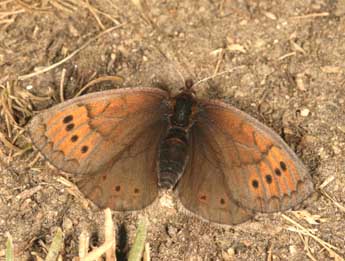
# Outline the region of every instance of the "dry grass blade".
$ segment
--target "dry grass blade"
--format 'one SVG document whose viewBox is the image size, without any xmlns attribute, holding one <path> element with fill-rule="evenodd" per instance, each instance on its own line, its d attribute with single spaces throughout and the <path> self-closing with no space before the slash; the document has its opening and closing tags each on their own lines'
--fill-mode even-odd
<svg viewBox="0 0 345 261">
<path fill-rule="evenodd" d="M 33 170 L 34 170 L 34 171 L 38 169 L 39 168 L 34 168 L 34 166 L 37 162 L 38 161 L 41 159 L 41 154 L 39 153 L 37 153 L 35 157 L 28 163 L 28 167 Z"/>
<path fill-rule="evenodd" d="M 95 9 L 95 12 L 100 14 L 112 21 L 114 24 L 119 25 L 120 23 L 120 22 L 109 14 L 108 14 L 97 9 Z"/>
<path fill-rule="evenodd" d="M 101 11 L 99 10 L 91 4 L 89 0 L 82 0 L 84 1 L 77 0 L 73 1 L 59 0 L 50 0 L 49 3 L 51 5 L 55 8 L 66 13 L 71 14 L 77 12 L 80 8 L 84 8 L 88 10 L 92 15 L 95 19 L 97 23 L 101 30 L 105 30 L 106 28 L 98 14 L 99 14 L 105 17 L 110 20 L 115 24 L 118 25 L 120 24 L 118 20 L 113 17 L 109 14 Z"/>
<path fill-rule="evenodd" d="M 108 208 L 104 210 L 105 218 L 104 230 L 105 236 L 105 240 L 106 242 L 115 240 L 113 246 L 106 251 L 106 260 L 109 261 L 116 261 L 115 251 L 116 251 L 115 231 L 114 226 L 112 219 L 112 217 L 111 210 Z"/>
<path fill-rule="evenodd" d="M 81 88 L 81 90 L 74 96 L 76 97 L 80 96 L 86 89 L 95 84 L 105 81 L 109 81 L 118 82 L 118 84 L 119 84 L 123 83 L 124 79 L 122 77 L 116 76 L 103 76 L 101 77 L 100 77 L 91 81 Z"/>
<path fill-rule="evenodd" d="M 25 129 L 19 128 L 18 131 L 12 140 L 12 143 L 15 143 L 19 138 L 24 136 Z M 24 138 L 29 141 L 31 141 L 27 138 Z"/>
<path fill-rule="evenodd" d="M 15 19 L 13 18 L 9 18 L 11 19 L 2 19 L 0 20 L 0 24 L 4 24 L 8 25 L 14 22 Z"/>
<path fill-rule="evenodd" d="M 280 61 L 292 56 L 295 56 L 296 54 L 296 52 L 291 52 L 286 54 L 285 54 L 279 57 L 277 60 Z"/>
<path fill-rule="evenodd" d="M 313 225 L 317 225 L 319 224 L 327 221 L 327 219 L 322 217 L 321 216 L 316 214 L 312 214 L 306 210 L 302 210 L 304 209 L 300 210 L 293 211 L 290 213 L 294 214 L 297 219 L 302 220 L 302 219 L 309 223 L 309 224 Z"/>
<path fill-rule="evenodd" d="M 89 244 L 89 238 L 90 240 L 89 233 L 87 231 L 83 230 L 79 237 L 79 257 L 81 261 L 84 260 L 84 259 L 88 252 Z"/>
<path fill-rule="evenodd" d="M 89 40 L 79 48 L 63 59 L 56 63 L 50 66 L 44 68 L 40 70 L 39 71 L 24 75 L 18 77 L 19 80 L 23 80 L 31 78 L 38 75 L 42 74 L 51 70 L 63 64 L 70 59 L 80 52 L 80 51 L 84 49 L 92 42 L 104 36 L 104 35 L 109 33 L 124 26 L 124 24 L 120 24 L 120 25 L 115 26 L 108 29 L 102 32 L 93 38 Z"/>
<path fill-rule="evenodd" d="M 101 20 L 97 14 L 96 10 L 89 2 L 89 0 L 86 0 L 86 5 L 89 10 L 91 13 L 95 18 L 99 26 L 102 30 L 105 30 L 105 26 L 103 24 Z"/>
<path fill-rule="evenodd" d="M 74 3 L 70 3 L 70 2 L 65 0 L 63 1 L 56 0 L 52 0 L 48 2 L 51 5 L 55 8 L 64 12 L 72 14 L 73 13 L 78 10 L 78 5 L 77 7 Z"/>
<path fill-rule="evenodd" d="M 106 0 L 106 1 L 109 5 L 110 6 L 115 9 L 118 10 L 118 9 L 113 0 Z"/>
<path fill-rule="evenodd" d="M 144 252 L 143 261 L 149 261 L 151 260 L 150 257 L 151 256 L 150 251 L 150 245 L 151 244 L 147 243 L 146 242 Z"/>
<path fill-rule="evenodd" d="M 27 91 L 18 86 L 18 81 L 7 81 L 5 85 L 0 85 L 0 115 L 3 119 L 6 127 L 6 135 L 0 132 L 0 140 L 11 152 L 15 152 L 13 156 L 16 157 L 21 155 L 32 148 L 31 144 L 27 144 L 27 141 L 23 135 L 24 130 L 20 126 L 26 123 L 28 118 L 32 115 L 32 108 L 31 101 L 35 99 L 42 99 L 39 97 L 37 97 L 31 94 Z M 24 148 L 20 148 L 15 145 L 18 139 L 24 139 L 26 144 Z"/>
<path fill-rule="evenodd" d="M 219 71 L 221 64 L 224 59 L 225 52 L 224 48 L 221 48 L 218 54 L 218 57 L 215 69 L 213 73 L 213 76 L 217 74 Z"/>
<path fill-rule="evenodd" d="M 329 177 L 325 179 L 319 187 L 320 190 L 322 190 L 332 182 L 336 179 L 335 178 L 334 176 L 329 176 Z"/>
<path fill-rule="evenodd" d="M 47 8 L 39 8 L 37 7 L 33 4 L 28 4 L 25 2 L 21 0 L 16 0 L 16 3 L 29 11 L 41 12 L 46 13 L 51 11 L 51 9 Z"/>
<path fill-rule="evenodd" d="M 35 259 L 33 260 L 38 261 L 43 261 L 44 259 L 40 257 L 38 253 L 34 252 L 31 252 L 31 254 Z"/>
<path fill-rule="evenodd" d="M 5 17 L 19 14 L 23 13 L 26 11 L 23 9 L 18 9 L 20 10 L 10 11 L 0 12 L 0 19 L 4 19 Z"/>
<path fill-rule="evenodd" d="M 32 150 L 32 145 L 27 145 L 27 146 L 22 149 L 21 149 L 17 152 L 13 154 L 13 158 L 19 157 L 26 153 L 27 152 Z"/>
<path fill-rule="evenodd" d="M 16 120 L 15 120 L 12 106 L 13 102 L 11 98 L 12 97 L 12 85 L 7 82 L 6 86 L 0 85 L 0 88 L 2 88 L 2 90 L 0 94 L 0 106 L 1 114 L 3 114 L 12 124 L 16 124 Z"/>
<path fill-rule="evenodd" d="M 2 27 L 0 28 L 4 31 L 13 23 L 14 23 L 18 15 L 26 12 L 26 9 L 21 7 L 13 0 L 8 0 L 10 1 L 6 1 L 0 2 L 1 8 L 2 10 L 2 6 L 8 10 L 0 12 L 0 24 Z M 11 8 L 6 5 L 12 3 L 10 2 L 14 2 L 14 5 L 11 5 L 12 8 Z"/>
<path fill-rule="evenodd" d="M 12 151 L 19 152 L 21 149 L 12 144 L 11 142 L 7 140 L 5 133 L 4 135 L 0 130 L 0 142 L 2 142 L 6 147 Z"/>
<path fill-rule="evenodd" d="M 309 237 L 305 236 L 301 235 L 303 234 L 298 234 L 302 241 L 303 241 L 304 245 L 304 250 L 307 251 L 307 255 L 311 260 L 316 261 L 318 260 L 312 255 L 311 250 L 309 244 Z"/>
<path fill-rule="evenodd" d="M 32 196 L 42 189 L 42 187 L 43 186 L 39 185 L 37 186 L 36 186 L 32 188 L 25 190 L 24 191 L 17 195 L 16 194 L 16 199 L 23 200 L 24 200 L 31 197 Z"/>
<path fill-rule="evenodd" d="M 29 100 L 34 101 L 45 101 L 50 100 L 52 96 L 42 96 L 44 97 L 36 96 L 34 95 L 29 92 L 22 92 L 21 95 L 22 98 L 27 101 Z"/>
<path fill-rule="evenodd" d="M 131 261 L 140 261 L 142 256 L 143 250 L 144 250 L 147 233 L 148 222 L 146 218 L 142 218 L 139 222 L 135 238 L 134 243 L 129 253 L 128 260 Z"/>
<path fill-rule="evenodd" d="M 27 91 L 21 89 L 18 85 L 18 81 L 9 81 L 4 85 L 0 85 L 0 89 L 2 89 L 0 93 L 0 113 L 4 118 L 6 122 L 8 131 L 8 136 L 12 138 L 12 133 L 9 131 L 14 127 L 19 127 L 21 120 L 25 119 L 24 120 L 32 114 L 32 109 L 30 96 Z"/>
<path fill-rule="evenodd" d="M 298 16 L 291 17 L 290 19 L 307 19 L 319 17 L 325 17 L 330 15 L 330 13 L 328 12 L 324 12 L 320 13 L 314 13 L 306 15 Z"/>
<path fill-rule="evenodd" d="M 148 5 L 146 1 L 144 0 L 132 0 L 132 2 L 135 6 L 140 12 L 142 17 L 145 22 L 151 25 L 156 29 L 157 29 L 157 27 L 156 25 L 150 17 L 150 10 Z"/>
<path fill-rule="evenodd" d="M 90 252 L 82 259 L 79 260 L 81 261 L 91 261 L 96 260 L 99 258 L 110 249 L 112 249 L 113 246 L 115 242 L 115 239 L 114 239 L 111 241 L 106 242 L 99 247 Z"/>
<path fill-rule="evenodd" d="M 267 256 L 266 261 L 272 261 L 272 252 L 273 246 L 274 245 L 270 244 L 268 249 L 267 252 Z"/>
<path fill-rule="evenodd" d="M 14 249 L 13 245 L 12 236 L 8 233 L 7 233 L 6 250 L 6 261 L 14 261 Z"/>
<path fill-rule="evenodd" d="M 66 70 L 67 69 L 63 68 L 61 76 L 60 85 L 60 98 L 61 102 L 64 102 L 64 84 L 65 80 Z"/>
<path fill-rule="evenodd" d="M 120 23 L 120 22 L 109 14 L 101 11 L 92 5 L 89 0 L 84 0 L 86 1 L 81 3 L 90 11 L 90 12 L 94 17 L 100 28 L 103 30 L 106 28 L 102 22 L 99 16 L 97 15 L 99 14 L 105 17 L 113 22 L 114 24 L 119 25 Z M 113 5 L 112 3 L 111 5 Z"/>
<path fill-rule="evenodd" d="M 291 229 L 290 228 L 287 230 L 291 231 L 296 232 L 303 235 L 308 236 L 313 239 L 318 243 L 325 249 L 328 251 L 329 255 L 335 259 L 337 261 L 344 261 L 344 258 L 343 258 L 334 251 L 334 250 L 338 250 L 336 247 L 324 241 L 315 235 L 308 229 L 299 224 L 295 221 L 289 217 L 284 214 L 282 214 L 282 217 L 290 223 L 294 225 L 296 229 L 297 230 Z"/>
<path fill-rule="evenodd" d="M 56 232 L 50 247 L 46 256 L 45 261 L 55 261 L 57 260 L 61 250 L 62 249 L 64 245 L 63 234 L 61 228 L 58 228 Z"/>
<path fill-rule="evenodd" d="M 1 2 L 0 1 L 0 5 L 4 5 L 8 4 L 12 2 L 15 2 L 15 0 L 5 0 Z"/>
<path fill-rule="evenodd" d="M 234 71 L 235 70 L 244 68 L 247 66 L 242 65 L 241 66 L 237 66 L 232 68 L 229 70 L 218 73 L 215 74 L 209 77 L 203 79 L 199 81 L 194 84 L 194 87 L 200 84 L 216 77 L 222 76 L 222 75 L 230 73 Z"/>
<path fill-rule="evenodd" d="M 101 258 L 105 253 L 106 257 L 105 261 L 116 261 L 115 250 L 116 246 L 114 224 L 113 224 L 111 212 L 109 208 L 104 210 L 105 218 L 104 230 L 105 236 L 105 242 L 99 247 L 88 253 L 89 241 L 89 234 L 85 231 L 82 232 L 79 238 L 79 260 L 82 261 L 97 260 Z"/>
<path fill-rule="evenodd" d="M 321 189 L 321 193 L 326 197 L 333 202 L 333 204 L 339 208 L 342 212 L 345 212 L 345 207 L 338 202 L 334 199 L 326 192 L 322 190 Z"/>
<path fill-rule="evenodd" d="M 335 205 L 343 212 L 345 212 L 345 207 L 338 202 L 333 198 L 325 191 L 324 190 L 325 187 L 329 185 L 329 184 L 335 180 L 335 177 L 333 176 L 329 176 L 326 180 L 325 179 L 319 187 L 321 194 L 325 196 L 327 198 L 332 201 L 334 205 Z"/>
<path fill-rule="evenodd" d="M 57 176 L 55 179 L 66 187 L 67 192 L 77 198 L 82 204 L 82 205 L 85 209 L 89 206 L 89 202 L 85 197 L 79 190 L 77 186 L 73 183 L 61 176 Z"/>
</svg>

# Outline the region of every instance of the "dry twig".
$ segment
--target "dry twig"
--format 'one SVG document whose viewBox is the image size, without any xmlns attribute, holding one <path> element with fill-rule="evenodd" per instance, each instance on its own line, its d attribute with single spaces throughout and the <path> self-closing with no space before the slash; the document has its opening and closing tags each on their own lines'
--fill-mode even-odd
<svg viewBox="0 0 345 261">
<path fill-rule="evenodd" d="M 335 258 L 335 260 L 340 261 L 344 261 L 344 258 L 343 258 L 334 251 L 339 249 L 336 247 L 324 241 L 320 238 L 315 235 L 311 230 L 304 227 L 289 217 L 284 214 L 281 216 L 296 227 L 294 228 L 289 227 L 288 230 L 294 232 L 307 236 L 313 239 L 318 243 L 325 249 L 326 249 L 331 257 Z"/>
<path fill-rule="evenodd" d="M 108 29 L 102 32 L 93 38 L 89 40 L 79 48 L 63 59 L 56 63 L 52 65 L 39 70 L 39 71 L 34 72 L 26 75 L 19 76 L 18 78 L 19 80 L 23 80 L 28 79 L 41 74 L 49 71 L 61 65 L 72 58 L 82 50 L 84 49 L 92 42 L 117 29 L 124 26 L 124 24 L 120 24 L 120 25 L 115 26 Z"/>
</svg>

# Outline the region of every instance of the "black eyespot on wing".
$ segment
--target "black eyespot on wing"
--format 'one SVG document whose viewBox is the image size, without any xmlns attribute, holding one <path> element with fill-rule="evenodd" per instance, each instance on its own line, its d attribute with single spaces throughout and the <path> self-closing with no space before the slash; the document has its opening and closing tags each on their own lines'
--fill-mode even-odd
<svg viewBox="0 0 345 261">
<path fill-rule="evenodd" d="M 66 124 L 72 121 L 73 119 L 73 115 L 69 115 L 65 117 L 64 116 L 63 123 Z"/>
<path fill-rule="evenodd" d="M 89 147 L 87 146 L 83 146 L 81 149 L 81 150 L 82 153 L 86 153 L 88 151 Z"/>
<path fill-rule="evenodd" d="M 281 161 L 280 164 L 280 168 L 284 171 L 288 170 L 287 169 L 287 167 L 285 163 L 285 162 Z"/>
<path fill-rule="evenodd" d="M 265 176 L 265 178 L 267 183 L 270 184 L 272 183 L 272 176 L 268 174 Z"/>
<path fill-rule="evenodd" d="M 71 138 L 72 143 L 73 142 L 76 142 L 77 141 L 79 137 L 77 135 L 73 135 Z"/>
<path fill-rule="evenodd" d="M 71 123 L 67 125 L 65 129 L 67 130 L 65 131 L 71 131 L 74 127 L 75 126 L 74 123 Z"/>
<path fill-rule="evenodd" d="M 281 172 L 280 169 L 276 168 L 275 170 L 275 174 L 278 176 L 281 176 Z"/>
<path fill-rule="evenodd" d="M 253 180 L 252 182 L 252 186 L 255 188 L 258 188 L 259 186 L 259 182 L 257 180 Z"/>
</svg>

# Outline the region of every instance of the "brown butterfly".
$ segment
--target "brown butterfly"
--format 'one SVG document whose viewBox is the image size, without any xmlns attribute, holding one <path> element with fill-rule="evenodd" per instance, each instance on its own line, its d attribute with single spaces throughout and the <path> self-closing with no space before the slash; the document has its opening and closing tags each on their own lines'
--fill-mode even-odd
<svg viewBox="0 0 345 261">
<path fill-rule="evenodd" d="M 192 81 L 187 81 L 186 86 L 178 95 L 171 97 L 163 90 L 152 88 L 129 88 L 99 92 L 72 99 L 45 111 L 34 117 L 29 126 L 29 132 L 33 143 L 51 164 L 60 170 L 74 174 L 78 177 L 78 186 L 85 196 L 102 208 L 125 211 L 142 209 L 154 201 L 158 194 L 159 187 L 176 189 L 179 199 L 185 208 L 210 221 L 225 224 L 238 224 L 252 217 L 254 212 L 272 212 L 286 210 L 298 204 L 310 195 L 313 190 L 312 180 L 305 167 L 294 153 L 276 133 L 245 113 L 220 101 L 204 100 L 195 98 Z"/>
</svg>

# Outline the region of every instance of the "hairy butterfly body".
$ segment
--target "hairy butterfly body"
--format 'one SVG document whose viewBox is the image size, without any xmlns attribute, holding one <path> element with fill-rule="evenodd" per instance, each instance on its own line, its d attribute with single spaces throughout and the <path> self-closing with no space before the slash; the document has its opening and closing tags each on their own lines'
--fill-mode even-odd
<svg viewBox="0 0 345 261">
<path fill-rule="evenodd" d="M 191 91 L 192 83 L 186 83 L 186 89 L 175 97 L 173 101 L 173 110 L 168 119 L 169 121 L 169 126 L 166 134 L 161 144 L 159 154 L 159 187 L 173 188 L 181 177 L 185 167 L 188 155 L 189 137 L 190 139 L 190 131 L 193 124 L 192 117 L 193 110 L 195 109 L 195 101 Z"/>
<path fill-rule="evenodd" d="M 223 102 L 196 99 L 190 82 L 186 82 L 186 87 L 177 95 L 171 98 L 167 92 L 152 88 L 140 88 L 112 90 L 82 96 L 60 104 L 35 116 L 29 126 L 29 132 L 34 145 L 50 163 L 60 170 L 75 174 L 80 190 L 99 207 L 125 211 L 142 209 L 154 201 L 157 196 L 159 187 L 176 189 L 179 198 L 184 207 L 203 218 L 214 222 L 226 224 L 238 224 L 252 217 L 255 212 L 271 212 L 285 210 L 297 205 L 310 195 L 313 190 L 312 180 L 306 169 L 294 153 L 277 134 L 250 116 Z"/>
</svg>

